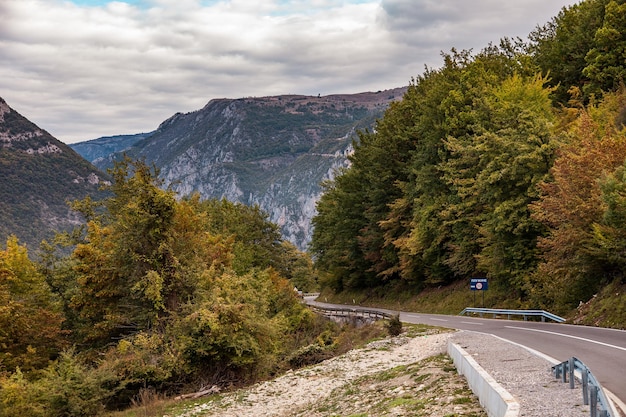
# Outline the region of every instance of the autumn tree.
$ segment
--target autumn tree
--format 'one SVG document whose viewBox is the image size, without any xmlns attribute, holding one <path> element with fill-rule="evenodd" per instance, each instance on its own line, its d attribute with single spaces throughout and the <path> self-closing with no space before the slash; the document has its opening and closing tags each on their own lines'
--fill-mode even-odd
<svg viewBox="0 0 626 417">
<path fill-rule="evenodd" d="M 560 148 L 551 173 L 552 179 L 541 184 L 541 199 L 532 205 L 533 217 L 544 224 L 549 230 L 548 236 L 539 239 L 538 246 L 542 252 L 542 260 L 535 274 L 531 276 L 529 288 L 535 302 L 544 307 L 554 306 L 562 311 L 588 299 L 604 283 L 612 279 L 615 264 L 607 258 L 607 238 L 615 226 L 616 217 L 611 213 L 619 213 L 619 187 L 620 169 L 626 157 L 626 138 L 620 116 L 626 107 L 626 101 L 623 92 L 605 96 L 603 102 L 581 110 L 578 119 L 568 132 L 565 142 Z"/>
<path fill-rule="evenodd" d="M 18 367 L 25 372 L 45 367 L 49 361 L 58 355 L 63 347 L 67 345 L 66 333 L 62 328 L 64 318 L 59 300 L 53 295 L 42 274 L 40 274 L 35 263 L 29 259 L 26 247 L 20 245 L 16 237 L 8 237 L 5 250 L 0 251 L 0 371 L 13 371 Z"/>
<path fill-rule="evenodd" d="M 179 200 L 170 189 L 163 189 L 157 170 L 140 161 L 126 159 L 115 166 L 110 197 L 99 206 L 88 199 L 74 204 L 88 220 L 84 236 L 77 238 L 75 249 L 67 263 L 71 268 L 48 269 L 51 282 L 59 283 L 60 292 L 70 292 L 72 296 L 63 295 L 75 312 L 75 340 L 83 356 L 98 364 L 92 371 L 114 378 L 108 382 L 115 394 L 112 403 L 123 407 L 147 383 L 165 392 L 210 374 L 216 384 L 224 378 L 242 380 L 270 372 L 281 354 L 293 343 L 294 334 L 307 330 L 310 323 L 289 279 L 296 262 L 287 260 L 287 250 L 280 237 L 277 229 L 258 208 L 218 200 L 202 201 L 197 194 Z M 64 282 L 69 278 L 76 280 L 74 286 Z"/>
<path fill-rule="evenodd" d="M 180 308 L 181 303 L 193 297 L 199 280 L 204 279 L 205 271 L 214 266 L 230 262 L 230 243 L 217 236 L 207 236 L 206 216 L 199 212 L 197 199 L 178 203 L 172 190 L 163 190 L 157 172 L 145 164 L 125 159 L 112 171 L 114 182 L 111 188 L 113 196 L 104 201 L 105 212 L 92 217 L 88 224 L 85 241 L 77 245 L 72 255 L 78 288 L 72 300 L 72 307 L 79 313 L 82 323 L 80 330 L 83 338 L 102 343 L 157 325 L 160 318 L 165 317 Z"/>
</svg>

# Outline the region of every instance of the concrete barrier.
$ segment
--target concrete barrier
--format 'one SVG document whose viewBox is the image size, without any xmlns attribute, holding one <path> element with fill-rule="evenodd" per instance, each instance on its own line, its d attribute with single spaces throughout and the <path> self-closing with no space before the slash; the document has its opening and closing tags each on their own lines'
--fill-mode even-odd
<svg viewBox="0 0 626 417">
<path fill-rule="evenodd" d="M 520 409 L 519 403 L 515 400 L 511 394 L 496 381 L 462 348 L 458 345 L 450 341 L 448 344 L 448 353 L 453 360 L 456 367 L 459 373 L 465 376 L 471 389 L 478 398 L 480 403 L 486 411 L 489 417 L 518 417 Z"/>
</svg>

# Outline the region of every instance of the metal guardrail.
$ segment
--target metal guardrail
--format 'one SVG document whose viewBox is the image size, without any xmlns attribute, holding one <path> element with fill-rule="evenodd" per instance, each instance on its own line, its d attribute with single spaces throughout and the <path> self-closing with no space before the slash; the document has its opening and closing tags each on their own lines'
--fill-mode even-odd
<svg viewBox="0 0 626 417">
<path fill-rule="evenodd" d="M 318 313 L 331 317 L 353 317 L 370 318 L 375 320 L 384 319 L 390 319 L 394 317 L 394 315 L 390 313 L 374 310 L 361 309 L 317 306 L 309 304 L 309 308 Z"/>
<path fill-rule="evenodd" d="M 583 403 L 590 406 L 590 417 L 616 417 L 612 413 L 610 404 L 600 384 L 593 375 L 588 367 L 581 361 L 574 357 L 568 360 L 553 366 L 552 371 L 556 379 L 562 379 L 562 382 L 569 382 L 571 390 L 575 388 L 575 379 L 579 380 L 582 386 Z M 577 373 L 581 376 L 576 375 Z"/>
<path fill-rule="evenodd" d="M 482 318 L 482 314 L 493 314 L 494 318 L 499 315 L 506 315 L 509 320 L 514 315 L 523 316 L 525 321 L 526 321 L 529 316 L 540 316 L 543 323 L 547 319 L 549 319 L 559 323 L 565 322 L 566 319 L 546 311 L 542 310 L 519 310 L 501 309 L 479 308 L 467 307 L 458 315 L 463 315 L 471 313 L 479 314 Z"/>
</svg>

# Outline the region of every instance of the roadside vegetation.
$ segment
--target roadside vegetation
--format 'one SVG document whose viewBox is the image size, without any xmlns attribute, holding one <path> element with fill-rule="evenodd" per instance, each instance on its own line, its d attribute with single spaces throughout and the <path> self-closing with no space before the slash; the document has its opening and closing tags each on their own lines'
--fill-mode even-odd
<svg viewBox="0 0 626 417">
<path fill-rule="evenodd" d="M 590 321 L 604 326 L 625 327 L 625 321 L 610 305 L 621 306 L 625 303 L 626 227 L 626 65 L 620 52 L 626 49 L 626 4 L 613 0 L 587 0 L 562 10 L 559 15 L 530 34 L 528 41 L 505 39 L 478 52 L 453 50 L 443 55 L 443 65 L 414 78 L 402 100 L 391 105 L 373 131 L 361 132 L 349 165 L 327 184 L 318 206 L 311 247 L 326 295 L 335 293 L 334 300 L 373 300 L 424 310 L 457 313 L 468 304 L 466 291 L 454 291 L 468 285 L 471 277 L 489 278 L 488 302 L 492 306 L 544 309 L 566 317 L 576 317 L 578 307 L 591 301 L 603 311 Z"/>
<path fill-rule="evenodd" d="M 202 201 L 196 196 L 178 199 L 170 189 L 163 189 L 157 170 L 137 161 L 125 159 L 111 171 L 110 197 L 98 202 L 88 198 L 74 203 L 72 208 L 81 213 L 86 222 L 73 232 L 59 235 L 54 243 L 44 243 L 39 262 L 30 260 L 27 249 L 12 236 L 0 254 L 0 416 L 92 416 L 129 406 L 146 396 L 170 396 L 204 386 L 237 386 L 263 379 L 283 370 L 292 361 L 314 361 L 315 354 L 297 356 L 300 349 L 319 345 L 320 356 L 336 348 L 342 329 L 315 315 L 304 306 L 294 290 L 294 284 L 308 292 L 317 286 L 311 260 L 281 239 L 278 228 L 257 208 L 224 201 Z"/>
</svg>

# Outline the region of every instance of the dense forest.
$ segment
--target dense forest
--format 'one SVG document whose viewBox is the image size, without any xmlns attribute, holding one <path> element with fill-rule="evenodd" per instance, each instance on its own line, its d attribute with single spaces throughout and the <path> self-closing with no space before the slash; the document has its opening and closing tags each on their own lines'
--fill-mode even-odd
<svg viewBox="0 0 626 417">
<path fill-rule="evenodd" d="M 414 79 L 402 101 L 392 104 L 373 131 L 361 132 L 350 166 L 325 185 L 325 192 L 318 204 L 311 247 L 323 284 L 336 292 L 363 290 L 392 285 L 418 290 L 476 277 L 488 277 L 492 288 L 516 300 L 517 305 L 566 312 L 591 298 L 602 286 L 626 284 L 624 269 L 626 262 L 626 88 L 626 1 L 588 0 L 568 8 L 529 35 L 529 41 L 505 39 L 476 53 L 454 50 L 443 55 L 443 65 Z"/>
</svg>

